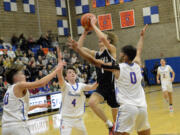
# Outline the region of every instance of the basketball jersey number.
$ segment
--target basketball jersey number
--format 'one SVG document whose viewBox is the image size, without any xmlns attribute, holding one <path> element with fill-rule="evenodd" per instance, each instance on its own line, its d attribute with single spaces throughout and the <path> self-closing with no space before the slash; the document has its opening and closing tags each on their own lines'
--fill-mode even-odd
<svg viewBox="0 0 180 135">
<path fill-rule="evenodd" d="M 75 108 L 76 104 L 76 100 L 75 98 L 72 102 L 72 103 Z"/>
<path fill-rule="evenodd" d="M 131 82 L 132 84 L 136 84 L 137 80 L 135 72 L 130 72 L 130 76 Z"/>
<path fill-rule="evenodd" d="M 3 99 L 4 105 L 6 105 L 8 104 L 9 93 L 6 93 L 5 97 L 4 95 L 4 101 Z"/>
</svg>

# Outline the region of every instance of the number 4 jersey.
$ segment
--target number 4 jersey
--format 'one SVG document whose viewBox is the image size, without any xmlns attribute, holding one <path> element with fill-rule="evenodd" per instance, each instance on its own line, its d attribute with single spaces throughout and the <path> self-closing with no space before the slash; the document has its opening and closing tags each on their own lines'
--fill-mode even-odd
<svg viewBox="0 0 180 135">
<path fill-rule="evenodd" d="M 130 65 L 125 63 L 121 63 L 120 65 L 119 63 L 120 72 L 120 76 L 115 81 L 115 85 L 116 97 L 117 101 L 120 105 L 123 104 L 127 104 L 142 107 L 147 107 L 144 90 L 142 87 L 141 82 L 142 78 L 141 69 L 139 65 L 135 63 L 133 63 Z"/>
<path fill-rule="evenodd" d="M 81 83 L 77 83 L 74 85 L 72 85 L 67 82 L 66 81 L 62 89 L 62 102 L 60 110 L 60 113 L 62 113 L 62 117 L 73 118 L 79 118 L 83 116 L 85 109 L 85 102 L 86 96 L 85 98 L 84 92 L 86 85 L 87 84 Z"/>
</svg>

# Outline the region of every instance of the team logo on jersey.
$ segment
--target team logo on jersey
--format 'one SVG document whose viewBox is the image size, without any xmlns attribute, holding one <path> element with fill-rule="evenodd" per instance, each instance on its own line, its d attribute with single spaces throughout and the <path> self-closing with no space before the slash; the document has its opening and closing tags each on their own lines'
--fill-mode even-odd
<svg viewBox="0 0 180 135">
<path fill-rule="evenodd" d="M 82 96 L 78 93 L 74 93 L 70 91 L 68 93 L 69 96 L 79 96 L 77 97 Z"/>
</svg>

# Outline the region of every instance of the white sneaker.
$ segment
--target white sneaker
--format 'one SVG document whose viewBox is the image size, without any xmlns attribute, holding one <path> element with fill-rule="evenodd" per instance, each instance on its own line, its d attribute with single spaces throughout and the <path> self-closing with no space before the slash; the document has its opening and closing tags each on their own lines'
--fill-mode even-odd
<svg viewBox="0 0 180 135">
<path fill-rule="evenodd" d="M 171 104 L 169 107 L 169 111 L 172 112 L 174 112 L 173 106 Z"/>
</svg>

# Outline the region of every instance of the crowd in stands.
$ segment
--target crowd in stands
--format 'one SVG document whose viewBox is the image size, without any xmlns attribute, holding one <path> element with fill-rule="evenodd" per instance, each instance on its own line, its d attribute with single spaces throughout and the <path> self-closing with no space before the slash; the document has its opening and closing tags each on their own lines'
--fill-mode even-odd
<svg viewBox="0 0 180 135">
<path fill-rule="evenodd" d="M 7 84 L 5 78 L 5 73 L 6 69 L 11 67 L 14 64 L 19 64 L 23 66 L 24 72 L 26 76 L 27 81 L 34 81 L 40 79 L 50 73 L 57 64 L 57 57 L 56 48 L 54 48 L 58 45 L 58 41 L 50 34 L 52 33 L 45 33 L 47 34 L 41 36 L 38 40 L 34 40 L 32 36 L 26 39 L 24 35 L 22 34 L 18 37 L 14 34 L 11 39 L 11 43 L 5 43 L 2 38 L 1 40 L 0 38 L 0 84 L 1 88 L 7 88 Z M 63 58 L 67 63 L 67 65 L 72 65 L 77 69 L 78 79 L 79 82 L 92 83 L 95 81 L 96 77 L 95 71 L 93 66 L 91 66 L 85 62 L 80 61 L 80 60 L 76 53 L 72 52 L 68 49 L 64 49 L 63 52 Z M 59 90 L 58 79 L 54 78 L 48 85 L 42 88 L 32 89 L 34 90 L 29 90 L 31 94 L 32 95 L 44 93 L 49 92 L 54 92 Z"/>
</svg>

